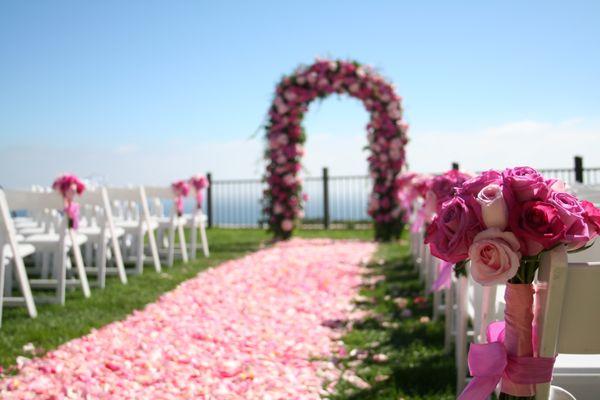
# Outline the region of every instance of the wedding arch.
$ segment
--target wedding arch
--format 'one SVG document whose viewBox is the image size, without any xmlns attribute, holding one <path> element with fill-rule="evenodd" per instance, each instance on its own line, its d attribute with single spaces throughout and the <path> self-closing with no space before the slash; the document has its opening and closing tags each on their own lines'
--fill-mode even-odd
<svg viewBox="0 0 600 400">
<path fill-rule="evenodd" d="M 387 240 L 400 235 L 403 226 L 401 209 L 397 199 L 396 177 L 404 164 L 408 125 L 402 119 L 401 99 L 395 92 L 394 87 L 373 69 L 354 61 L 332 60 L 317 60 L 313 65 L 297 67 L 293 74 L 283 77 L 277 86 L 274 99 L 268 113 L 269 119 L 266 129 L 267 147 L 265 154 L 267 161 L 265 180 L 268 186 L 265 192 L 263 210 L 268 219 L 269 226 L 277 239 L 290 238 L 299 218 L 303 216 L 302 182 L 299 175 L 306 136 L 301 123 L 310 103 L 317 98 L 324 98 L 334 93 L 347 94 L 362 101 L 371 118 L 367 126 L 368 146 L 370 153 L 368 158 L 370 175 L 373 180 L 373 190 L 369 201 L 368 212 L 375 222 L 375 235 L 378 240 Z"/>
</svg>

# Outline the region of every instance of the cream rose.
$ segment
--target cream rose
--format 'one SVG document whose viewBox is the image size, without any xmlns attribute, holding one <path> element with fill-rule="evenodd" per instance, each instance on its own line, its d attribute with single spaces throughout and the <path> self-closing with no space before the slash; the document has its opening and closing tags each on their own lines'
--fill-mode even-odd
<svg viewBox="0 0 600 400">
<path fill-rule="evenodd" d="M 469 247 L 469 257 L 471 261 L 471 273 L 474 280 L 482 285 L 487 286 L 505 283 L 516 274 L 519 267 L 521 256 L 519 249 L 520 245 L 518 240 L 512 232 L 504 232 L 497 228 L 489 228 L 475 236 L 473 244 Z"/>
</svg>

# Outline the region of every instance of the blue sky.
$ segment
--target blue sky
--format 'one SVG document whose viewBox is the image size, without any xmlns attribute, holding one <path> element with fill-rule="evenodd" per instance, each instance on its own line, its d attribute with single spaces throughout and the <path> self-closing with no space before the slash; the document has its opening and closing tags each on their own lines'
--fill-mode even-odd
<svg viewBox="0 0 600 400">
<path fill-rule="evenodd" d="M 456 159 L 468 168 L 503 167 L 505 162 L 528 163 L 537 166 L 570 166 L 573 153 L 583 154 L 588 165 L 600 163 L 597 149 L 600 144 L 600 2 L 504 1 L 500 2 L 316 1 L 291 2 L 163 1 L 6 1 L 0 3 L 0 182 L 11 187 L 45 182 L 61 171 L 101 175 L 111 183 L 140 182 L 159 183 L 209 169 L 221 177 L 260 176 L 260 138 L 248 140 L 262 122 L 277 80 L 300 63 L 309 63 L 317 56 L 356 59 L 374 66 L 393 83 L 404 100 L 405 116 L 411 125 L 409 159 L 412 167 L 430 171 L 442 169 Z M 308 131 L 307 166 L 314 173 L 324 164 L 341 173 L 365 172 L 364 129 L 368 116 L 356 100 L 334 97 L 312 106 L 305 124 Z"/>
</svg>

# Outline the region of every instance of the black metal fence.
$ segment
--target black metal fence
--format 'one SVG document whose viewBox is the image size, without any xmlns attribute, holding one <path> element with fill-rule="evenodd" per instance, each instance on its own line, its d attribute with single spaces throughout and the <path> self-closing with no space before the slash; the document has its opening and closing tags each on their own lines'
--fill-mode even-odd
<svg viewBox="0 0 600 400">
<path fill-rule="evenodd" d="M 304 206 L 305 216 L 302 223 L 306 227 L 324 228 L 347 226 L 367 226 L 371 223 L 367 211 L 367 204 L 372 185 L 370 177 L 364 175 L 330 176 L 328 169 L 324 168 L 320 177 L 309 177 L 304 180 L 303 191 L 309 197 Z M 264 224 L 261 202 L 266 185 L 260 179 L 246 179 L 216 180 L 208 173 L 211 184 L 208 190 L 205 208 L 209 219 L 209 226 L 228 227 L 256 227 Z M 600 168 L 583 168 L 583 160 L 579 157 L 575 157 L 574 168 L 539 169 L 548 178 L 555 178 L 570 183 L 600 184 Z M 453 167 L 458 168 L 458 163 L 453 163 Z"/>
</svg>

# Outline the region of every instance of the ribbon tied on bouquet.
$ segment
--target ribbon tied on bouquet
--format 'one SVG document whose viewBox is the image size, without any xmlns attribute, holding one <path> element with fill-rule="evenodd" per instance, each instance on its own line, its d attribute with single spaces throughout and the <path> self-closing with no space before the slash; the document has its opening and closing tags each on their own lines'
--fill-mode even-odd
<svg viewBox="0 0 600 400">
<path fill-rule="evenodd" d="M 537 384 L 551 381 L 555 358 L 533 357 L 521 357 L 508 355 L 504 343 L 504 335 L 505 325 L 504 321 L 490 323 L 487 329 L 487 344 L 471 344 L 468 356 L 468 363 L 470 372 L 473 378 L 457 399 L 460 400 L 485 400 L 492 394 L 503 376 L 518 384 Z"/>
<path fill-rule="evenodd" d="M 206 176 L 202 175 L 203 174 L 198 174 L 189 179 L 189 183 L 193 186 L 195 190 L 196 204 L 197 209 L 199 210 L 202 208 L 203 196 L 203 189 L 208 188 L 210 183 Z"/>
</svg>

